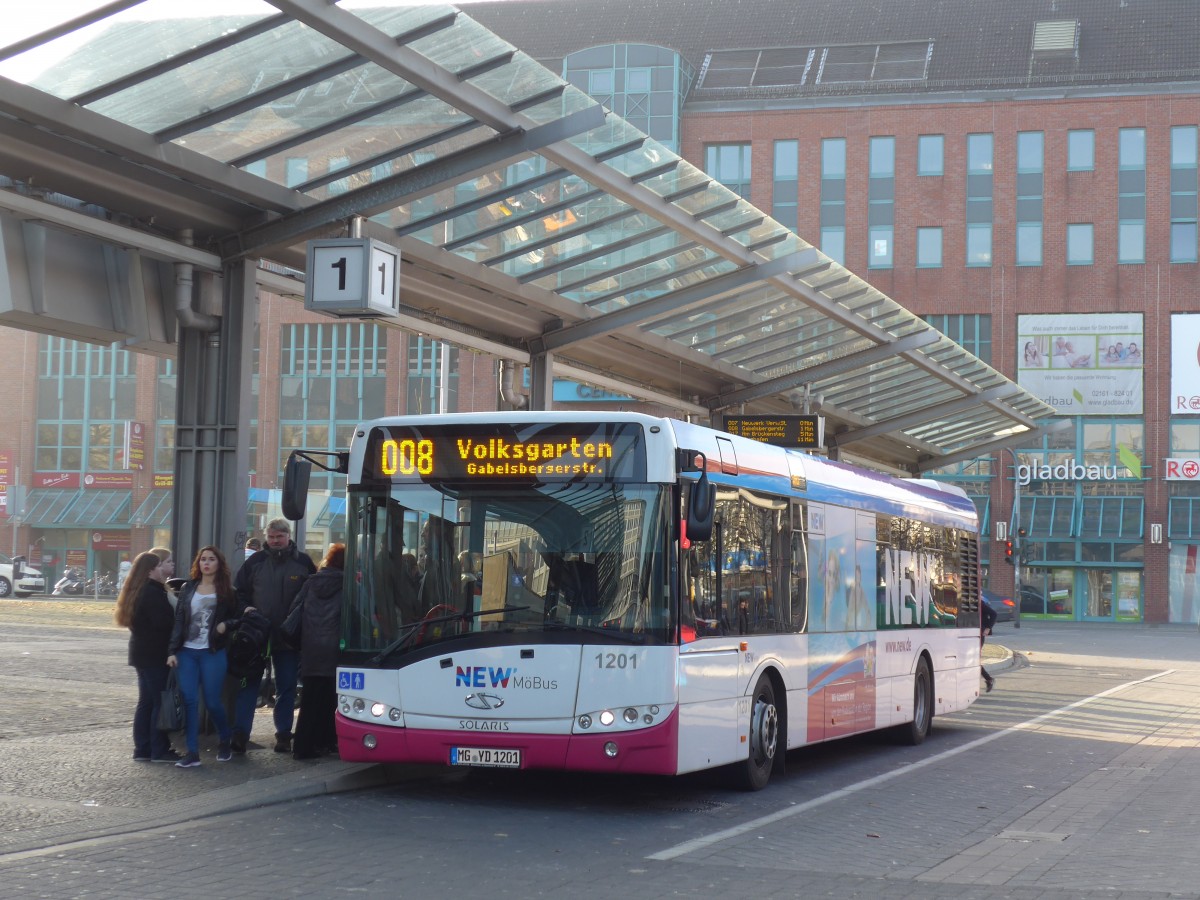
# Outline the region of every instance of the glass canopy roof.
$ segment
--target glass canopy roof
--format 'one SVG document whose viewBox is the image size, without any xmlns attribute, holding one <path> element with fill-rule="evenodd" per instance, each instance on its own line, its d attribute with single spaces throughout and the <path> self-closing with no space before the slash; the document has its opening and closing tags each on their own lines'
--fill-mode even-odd
<svg viewBox="0 0 1200 900">
<path fill-rule="evenodd" d="M 75 3 L 73 19 L 28 25 L 0 54 L 0 85 L 32 88 L 0 106 L 0 125 L 28 117 L 79 146 L 89 142 L 155 176 L 169 176 L 181 197 L 237 210 L 239 230 L 182 222 L 225 255 L 296 264 L 305 239 L 340 228 L 351 215 L 368 217 L 368 234 L 402 247 L 406 264 L 459 277 L 485 289 L 498 311 L 406 292 L 405 301 L 418 316 L 437 312 L 471 332 L 534 354 L 548 352 L 577 378 L 600 378 L 666 397 L 688 381 L 686 411 L 793 412 L 800 392 L 818 398 L 837 445 L 868 459 L 916 470 L 972 457 L 1049 425 L 1055 411 L 748 203 L 453 7 L 296 0 L 239 0 L 226 15 L 219 1 L 187 14 L 176 0 Z M 145 147 L 175 147 L 170 157 Z"/>
</svg>

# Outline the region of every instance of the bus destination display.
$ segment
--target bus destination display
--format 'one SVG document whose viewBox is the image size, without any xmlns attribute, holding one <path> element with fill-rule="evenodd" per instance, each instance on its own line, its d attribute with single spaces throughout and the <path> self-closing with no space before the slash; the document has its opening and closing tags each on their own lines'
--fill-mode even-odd
<svg viewBox="0 0 1200 900">
<path fill-rule="evenodd" d="M 365 472 L 368 477 L 389 481 L 502 481 L 509 480 L 547 482 L 612 481 L 644 481 L 646 470 L 645 452 L 641 426 L 627 423 L 558 423 L 550 425 L 434 425 L 377 427 L 369 434 Z"/>
<path fill-rule="evenodd" d="M 725 416 L 725 431 L 771 445 L 795 449 L 820 449 L 823 441 L 823 423 L 818 415 L 745 415 L 745 416 Z"/>
</svg>

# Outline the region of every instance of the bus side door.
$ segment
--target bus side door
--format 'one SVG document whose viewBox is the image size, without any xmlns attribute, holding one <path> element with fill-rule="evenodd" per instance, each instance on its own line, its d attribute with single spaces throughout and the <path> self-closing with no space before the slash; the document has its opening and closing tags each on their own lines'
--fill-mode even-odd
<svg viewBox="0 0 1200 900">
<path fill-rule="evenodd" d="M 745 755 L 738 742 L 738 679 L 740 656 L 738 643 L 734 637 L 724 636 L 698 640 L 680 648 L 678 670 L 679 698 L 679 773 L 695 771 L 735 761 Z"/>
</svg>

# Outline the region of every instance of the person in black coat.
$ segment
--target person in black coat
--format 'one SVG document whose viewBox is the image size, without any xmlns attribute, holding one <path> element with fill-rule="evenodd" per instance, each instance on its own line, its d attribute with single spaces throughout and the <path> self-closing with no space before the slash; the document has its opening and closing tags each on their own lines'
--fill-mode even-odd
<svg viewBox="0 0 1200 900">
<path fill-rule="evenodd" d="M 181 758 L 170 746 L 168 735 L 156 728 L 161 695 L 168 678 L 167 655 L 175 615 L 164 584 L 174 572 L 174 560 L 168 555 L 164 558 L 152 551 L 140 553 L 134 561 L 118 595 L 114 616 L 117 625 L 130 629 L 128 661 L 137 673 L 138 697 L 133 723 L 134 761 L 175 762 Z"/>
<path fill-rule="evenodd" d="M 293 603 L 288 617 L 300 616 L 300 674 L 303 685 L 300 710 L 293 742 L 293 758 L 298 759 L 313 759 L 335 750 L 337 741 L 335 725 L 336 696 L 335 683 L 345 560 L 345 544 L 335 543 L 329 547 L 318 571 L 306 581 Z"/>
<path fill-rule="evenodd" d="M 996 612 L 986 600 L 981 599 L 980 611 L 981 615 L 981 631 L 980 636 L 981 652 L 986 635 L 991 634 L 997 617 Z M 994 678 L 987 671 L 981 662 L 981 671 L 986 687 L 986 692 L 990 693 L 994 686 Z"/>
</svg>

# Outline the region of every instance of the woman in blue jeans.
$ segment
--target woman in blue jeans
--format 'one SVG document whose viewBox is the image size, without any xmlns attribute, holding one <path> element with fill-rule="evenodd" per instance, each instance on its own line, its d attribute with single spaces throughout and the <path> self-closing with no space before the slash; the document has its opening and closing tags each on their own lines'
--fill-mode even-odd
<svg viewBox="0 0 1200 900">
<path fill-rule="evenodd" d="M 199 690 L 203 687 L 206 708 L 217 729 L 219 741 L 217 760 L 223 762 L 232 759 L 230 740 L 231 731 L 221 700 L 227 665 L 226 660 L 227 620 L 236 617 L 236 604 L 230 569 L 221 551 L 216 546 L 205 546 L 199 551 L 192 563 L 188 582 L 180 589 L 167 662 L 168 666 L 177 667 L 179 685 L 185 702 L 187 755 L 175 764 L 182 768 L 200 766 L 198 742 L 199 732 L 198 710 Z"/>
</svg>

